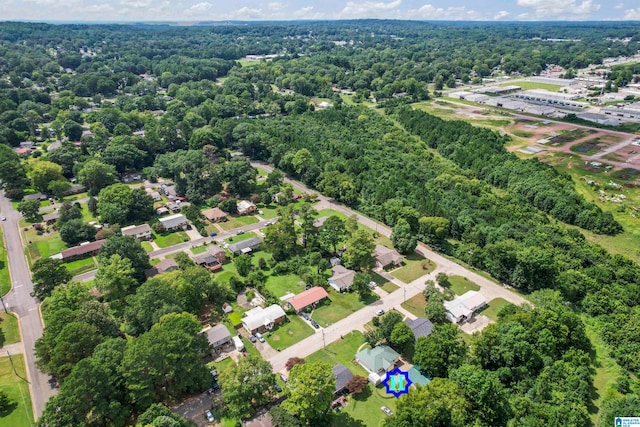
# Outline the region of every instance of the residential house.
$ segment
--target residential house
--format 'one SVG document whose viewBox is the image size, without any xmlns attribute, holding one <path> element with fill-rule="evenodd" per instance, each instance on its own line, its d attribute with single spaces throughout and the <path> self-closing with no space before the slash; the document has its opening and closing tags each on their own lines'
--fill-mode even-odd
<svg viewBox="0 0 640 427">
<path fill-rule="evenodd" d="M 81 184 L 72 184 L 70 188 L 63 193 L 64 196 L 66 196 L 78 194 L 87 191 L 87 187 Z"/>
<path fill-rule="evenodd" d="M 216 271 L 221 269 L 222 265 L 219 260 L 209 253 L 205 252 L 194 256 L 193 261 L 198 265 L 206 268 L 211 271 Z"/>
<path fill-rule="evenodd" d="M 300 312 L 310 306 L 314 306 L 323 299 L 329 297 L 327 292 L 323 287 L 316 286 L 304 291 L 297 295 L 287 300 L 287 302 L 296 312 Z"/>
<path fill-rule="evenodd" d="M 153 202 L 160 202 L 162 199 L 160 193 L 156 191 L 153 191 L 148 193 L 150 197 L 155 201 Z"/>
<path fill-rule="evenodd" d="M 34 194 L 25 195 L 23 198 L 24 201 L 31 200 L 36 200 L 43 201 L 48 199 L 48 198 L 45 194 L 41 193 L 32 193 Z"/>
<path fill-rule="evenodd" d="M 206 246 L 206 252 L 213 256 L 217 259 L 220 264 L 223 264 L 226 260 L 226 256 L 225 252 L 220 246 L 213 244 Z"/>
<path fill-rule="evenodd" d="M 348 291 L 353 283 L 356 272 L 353 270 L 348 269 L 341 265 L 337 265 L 332 268 L 332 276 L 328 280 L 329 285 L 337 291 L 342 292 Z"/>
<path fill-rule="evenodd" d="M 396 250 L 390 249 L 382 245 L 376 245 L 373 255 L 375 259 L 376 265 L 379 268 L 386 268 L 390 266 L 399 266 L 402 264 L 403 258 Z"/>
<path fill-rule="evenodd" d="M 188 225 L 187 218 L 182 214 L 175 214 L 170 216 L 158 219 L 167 231 L 173 231 L 181 229 L 186 229 Z"/>
<path fill-rule="evenodd" d="M 228 303 L 226 302 L 222 304 L 222 309 L 224 313 L 229 313 L 233 311 L 233 307 Z"/>
<path fill-rule="evenodd" d="M 122 228 L 121 231 L 122 235 L 135 237 L 140 240 L 152 240 L 152 235 L 151 228 L 147 223 L 139 225 L 134 225 Z"/>
<path fill-rule="evenodd" d="M 32 153 L 32 149 L 27 147 L 16 148 L 15 153 L 20 157 L 29 157 Z"/>
<path fill-rule="evenodd" d="M 169 210 L 166 207 L 162 206 L 158 208 L 157 207 L 156 211 L 159 216 L 165 215 L 169 214 Z"/>
<path fill-rule="evenodd" d="M 43 221 L 48 225 L 55 223 L 58 219 L 60 215 L 58 211 L 55 211 L 50 213 L 46 214 L 43 215 Z"/>
<path fill-rule="evenodd" d="M 96 255 L 102 246 L 106 243 L 106 239 L 96 241 L 92 242 L 86 242 L 79 245 L 62 251 L 60 254 L 54 255 L 50 258 L 60 259 L 66 262 L 70 260 L 84 258 L 91 256 Z"/>
<path fill-rule="evenodd" d="M 215 351 L 219 349 L 225 345 L 231 343 L 232 339 L 229 330 L 223 324 L 218 324 L 204 331 L 208 339 L 209 343 Z"/>
<path fill-rule="evenodd" d="M 145 271 L 145 277 L 148 279 L 155 276 L 166 272 L 170 272 L 178 269 L 179 267 L 177 263 L 174 259 L 168 258 L 161 261 L 153 267 Z"/>
<path fill-rule="evenodd" d="M 23 141 L 19 143 L 20 148 L 27 148 L 32 150 L 36 149 L 36 145 L 34 142 L 30 141 Z"/>
<path fill-rule="evenodd" d="M 358 363 L 367 371 L 369 381 L 375 386 L 379 385 L 384 378 L 386 372 L 393 370 L 400 358 L 400 356 L 396 351 L 385 345 L 381 345 L 370 349 L 368 348 L 356 353 L 355 358 Z"/>
<path fill-rule="evenodd" d="M 180 212 L 181 208 L 180 204 L 179 203 L 169 202 L 164 206 L 171 212 L 175 213 Z"/>
<path fill-rule="evenodd" d="M 256 210 L 257 209 L 256 205 L 251 202 L 246 200 L 242 200 L 237 203 L 237 210 L 239 215 L 246 215 L 253 214 Z"/>
<path fill-rule="evenodd" d="M 286 317 L 285 313 L 281 306 L 276 304 L 274 304 L 266 308 L 256 307 L 246 312 L 245 316 L 242 320 L 242 325 L 249 333 L 262 332 L 273 329 L 274 326 L 284 321 Z"/>
<path fill-rule="evenodd" d="M 332 368 L 335 377 L 336 383 L 334 394 L 339 394 L 346 390 L 346 386 L 349 381 L 354 377 L 352 373 L 346 366 L 339 364 Z"/>
<path fill-rule="evenodd" d="M 486 298 L 479 291 L 469 291 L 464 294 L 455 298 L 451 301 L 444 301 L 444 305 L 447 312 L 447 319 L 454 323 L 461 323 L 472 318 L 475 312 L 476 312 L 487 304 Z"/>
<path fill-rule="evenodd" d="M 226 213 L 222 210 L 221 209 L 216 207 L 217 208 L 208 209 L 201 212 L 204 217 L 212 223 L 221 222 L 227 221 L 227 213 Z"/>
<path fill-rule="evenodd" d="M 230 244 L 228 248 L 233 254 L 237 255 L 245 253 L 249 253 L 257 249 L 261 246 L 262 242 L 259 238 L 255 237 L 254 238 L 250 238 L 236 243 Z"/>
<path fill-rule="evenodd" d="M 416 339 L 420 337 L 425 337 L 430 335 L 432 331 L 434 325 L 430 320 L 423 318 L 419 317 L 415 319 L 407 319 L 404 321 L 411 329 Z"/>
</svg>

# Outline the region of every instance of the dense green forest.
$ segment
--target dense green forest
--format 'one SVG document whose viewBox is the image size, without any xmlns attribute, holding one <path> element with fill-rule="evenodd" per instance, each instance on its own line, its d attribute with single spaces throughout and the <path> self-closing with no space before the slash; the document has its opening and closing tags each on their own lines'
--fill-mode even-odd
<svg viewBox="0 0 640 427">
<path fill-rule="evenodd" d="M 88 187 L 95 213 L 105 221 L 121 225 L 153 218 L 153 202 L 140 192 L 117 182 L 125 173 L 138 172 L 150 179 L 169 177 L 193 205 L 185 214 L 200 228 L 199 207 L 220 205 L 229 212 L 239 197 L 270 201 L 281 189 L 282 175 L 269 175 L 267 187 L 258 187 L 249 159 L 263 160 L 320 192 L 392 227 L 407 224 L 411 236 L 490 275 L 528 296 L 534 307 L 507 307 L 496 322 L 465 344 L 457 328 L 437 324 L 433 339 L 415 350 L 433 368 L 433 383 L 399 401 L 397 413 L 386 420 L 385 426 L 435 425 L 450 426 L 590 426 L 595 415 L 594 350 L 584 329 L 587 320 L 607 345 L 623 372 L 614 390 L 602 398 L 600 425 L 610 425 L 613 415 L 632 415 L 638 408 L 640 361 L 640 265 L 587 242 L 580 229 L 611 236 L 623 231 L 613 217 L 577 194 L 571 178 L 536 160 L 521 160 L 505 150 L 506 139 L 496 132 L 457 121 L 446 121 L 404 105 L 434 96 L 434 91 L 495 75 L 533 75 L 551 63 L 576 69 L 612 56 L 636 54 L 640 33 L 636 24 L 578 23 L 431 23 L 383 21 L 356 21 L 212 26 L 181 28 L 162 25 L 60 25 L 0 23 L 0 179 L 6 195 L 16 200 L 37 190 L 60 197 L 75 179 Z M 95 283 L 99 296 L 74 282 L 54 260 L 34 264 L 34 281 L 43 276 L 50 286 L 37 287 L 47 327 L 36 347 L 39 367 L 59 380 L 60 391 L 48 404 L 39 426 L 64 426 L 151 425 L 159 417 L 168 425 L 185 425 L 164 407 L 205 389 L 207 344 L 199 333 L 202 310 L 232 298 L 246 283 L 219 279 L 182 257 L 177 271 L 145 281 L 149 259 L 136 239 L 102 234 L 110 240 L 101 250 Z M 98 239 L 95 229 L 84 227 L 80 210 L 66 205 L 61 212 L 65 243 Z M 626 86 L 637 69 L 622 67 L 611 70 L 611 84 Z M 21 159 L 12 148 L 33 140 L 43 149 Z M 327 99 L 334 107 L 318 111 L 310 98 Z M 245 55 L 274 54 L 273 60 L 248 62 Z M 373 109 L 359 104 L 374 98 L 388 108 Z M 338 90 L 348 88 L 355 105 L 346 105 Z M 285 210 L 282 215 L 293 230 L 295 213 Z M 580 40 L 555 44 L 543 39 L 552 37 Z M 627 44 L 606 39 L 632 37 Z M 242 278 L 247 283 L 261 278 Z"/>
</svg>

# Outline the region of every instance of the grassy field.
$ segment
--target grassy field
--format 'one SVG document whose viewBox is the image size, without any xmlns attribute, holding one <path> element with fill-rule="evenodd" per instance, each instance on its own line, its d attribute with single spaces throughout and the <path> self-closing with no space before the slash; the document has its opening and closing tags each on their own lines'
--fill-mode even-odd
<svg viewBox="0 0 640 427">
<path fill-rule="evenodd" d="M 373 281 L 381 288 L 387 292 L 390 293 L 398 289 L 400 287 L 376 273 L 370 273 L 372 280 Z"/>
<path fill-rule="evenodd" d="M 359 365 L 355 361 L 354 357 L 360 346 L 365 342 L 363 335 L 360 331 L 353 331 L 343 336 L 341 340 L 337 341 L 310 355 L 305 358 L 306 361 L 323 361 L 333 366 L 340 363 L 350 369 L 352 373 L 364 376 L 367 375 L 365 370 Z"/>
<path fill-rule="evenodd" d="M 385 291 L 388 293 L 391 293 L 399 289 L 399 286 L 398 286 L 392 282 L 388 281 L 381 286 L 380 287 Z"/>
<path fill-rule="evenodd" d="M 391 274 L 398 279 L 405 283 L 409 283 L 432 271 L 436 268 L 436 264 L 415 253 L 409 255 L 404 258 L 404 266 L 392 272 Z"/>
<path fill-rule="evenodd" d="M 285 323 L 278 325 L 276 329 L 264 335 L 268 343 L 275 349 L 284 349 L 292 345 L 313 334 L 314 330 L 300 318 L 294 314 L 287 317 L 289 321 Z"/>
<path fill-rule="evenodd" d="M 258 210 L 262 211 L 263 213 L 258 215 L 262 218 L 265 219 L 272 219 L 278 216 L 277 207 L 276 205 L 270 204 L 271 205 L 258 204 Z"/>
<path fill-rule="evenodd" d="M 7 260 L 7 255 L 5 249 L 3 235 L 0 229 L 0 295 L 4 296 L 11 288 L 11 283 L 8 265 Z"/>
<path fill-rule="evenodd" d="M 1 328 L 3 335 L 3 341 L 0 341 L 0 345 L 7 345 L 17 343 L 21 341 L 20 331 L 18 324 L 18 320 L 14 314 L 8 313 L 0 312 L 0 322 Z"/>
<path fill-rule="evenodd" d="M 457 295 L 462 295 L 468 291 L 476 291 L 480 289 L 478 285 L 470 281 L 466 278 L 461 276 L 450 276 L 449 279 L 451 283 L 450 289 Z"/>
<path fill-rule="evenodd" d="M 175 232 L 162 234 L 153 233 L 154 242 L 161 248 L 164 248 L 188 241 L 189 241 L 187 234 L 183 231 L 179 231 Z"/>
<path fill-rule="evenodd" d="M 199 246 L 193 247 L 191 248 L 191 252 L 195 255 L 200 254 L 206 252 L 207 247 L 205 245 L 201 245 Z"/>
<path fill-rule="evenodd" d="M 239 228 L 259 222 L 258 219 L 253 216 L 241 216 L 235 217 L 229 216 L 227 221 L 219 223 L 218 224 L 223 230 L 228 231 L 234 229 Z"/>
<path fill-rule="evenodd" d="M 250 232 L 246 232 L 241 234 L 232 236 L 225 239 L 224 240 L 228 243 L 235 243 L 252 238 L 257 237 L 256 233 Z"/>
<path fill-rule="evenodd" d="M 342 417 L 350 416 L 354 421 L 351 425 L 362 425 L 375 427 L 380 425 L 381 421 L 387 416 L 380 409 L 383 405 L 395 412 L 397 400 L 394 396 L 386 394 L 384 386 L 375 388 L 369 383 L 362 394 L 355 397 L 349 397 L 347 406 L 343 411 Z M 346 424 L 342 424 L 346 421 L 337 416 L 338 420 L 332 425 L 341 427 Z"/>
<path fill-rule="evenodd" d="M 148 253 L 154 250 L 152 245 L 149 242 L 145 241 L 143 242 L 141 242 L 141 244 L 144 250 Z"/>
<path fill-rule="evenodd" d="M 425 315 L 426 300 L 422 294 L 418 294 L 401 304 L 401 308 L 402 307 L 414 315 L 418 317 L 424 317 Z"/>
<path fill-rule="evenodd" d="M 481 310 L 480 314 L 484 315 L 497 322 L 498 318 L 497 315 L 500 309 L 505 306 L 510 304 L 509 302 L 501 298 L 495 298 L 488 303 L 487 307 Z"/>
<path fill-rule="evenodd" d="M 288 275 L 270 276 L 267 280 L 265 286 L 270 291 L 278 298 L 290 293 L 297 294 L 304 290 L 304 285 L 298 284 L 303 281 L 300 277 L 294 274 L 286 274 Z"/>
<path fill-rule="evenodd" d="M 64 264 L 67 270 L 71 273 L 72 277 L 94 269 L 98 267 L 97 266 L 95 260 L 91 257 L 92 258 L 79 259 L 74 261 L 68 262 Z"/>
<path fill-rule="evenodd" d="M 331 288 L 328 292 L 330 303 L 326 303 L 313 311 L 311 317 L 318 322 L 320 326 L 325 327 L 338 321 L 348 316 L 379 298 L 376 294 L 372 294 L 369 300 L 362 302 L 356 292 L 339 293 Z"/>
<path fill-rule="evenodd" d="M 529 81 L 522 81 L 516 82 L 511 83 L 509 82 L 498 85 L 501 86 L 512 86 L 510 85 L 518 86 L 522 88 L 522 90 L 539 89 L 543 89 L 549 91 L 555 92 L 559 92 L 563 86 L 554 84 L 533 82 Z"/>
<path fill-rule="evenodd" d="M 14 373 L 9 357 L 0 357 L 0 389 L 6 392 L 9 398 L 14 404 L 9 410 L 0 413 L 0 425 L 10 427 L 28 427 L 34 425 L 33 415 L 31 401 L 28 384 L 24 378 L 26 378 L 26 372 L 23 355 L 13 355 L 12 360 L 19 377 Z"/>
</svg>

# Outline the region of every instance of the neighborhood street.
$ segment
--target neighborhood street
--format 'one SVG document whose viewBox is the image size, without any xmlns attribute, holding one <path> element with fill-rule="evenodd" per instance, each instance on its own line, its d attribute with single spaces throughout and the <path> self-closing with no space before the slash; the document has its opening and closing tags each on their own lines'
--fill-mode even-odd
<svg viewBox="0 0 640 427">
<path fill-rule="evenodd" d="M 35 341 L 43 334 L 43 325 L 40 314 L 38 301 L 30 295 L 33 289 L 30 272 L 25 256 L 24 249 L 20 236 L 19 221 L 22 215 L 13 209 L 10 200 L 1 193 L 0 198 L 0 210 L 6 218 L 2 225 L 10 275 L 13 286 L 11 290 L 4 299 L 7 309 L 18 316 L 27 368 L 27 374 L 30 384 L 30 390 L 34 414 L 36 419 L 42 414 L 47 400 L 57 391 L 48 383 L 49 377 L 36 368 L 34 349 Z"/>
</svg>

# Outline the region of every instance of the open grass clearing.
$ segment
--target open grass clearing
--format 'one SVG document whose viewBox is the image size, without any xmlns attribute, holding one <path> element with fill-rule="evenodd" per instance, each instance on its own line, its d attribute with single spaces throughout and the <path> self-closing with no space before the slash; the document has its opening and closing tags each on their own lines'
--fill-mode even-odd
<svg viewBox="0 0 640 427">
<path fill-rule="evenodd" d="M 275 349 L 285 349 L 307 337 L 315 333 L 311 326 L 305 323 L 301 318 L 296 315 L 291 315 L 287 317 L 288 321 L 284 323 L 279 324 L 274 330 L 264 334 L 266 341 Z"/>
<path fill-rule="evenodd" d="M 245 216 L 240 216 L 236 217 L 232 216 L 229 216 L 227 221 L 219 223 L 218 224 L 223 230 L 227 231 L 253 224 L 259 222 L 258 219 L 250 215 Z"/>
<path fill-rule="evenodd" d="M 435 270 L 436 266 L 434 262 L 425 258 L 418 254 L 414 253 L 404 257 L 404 266 L 391 272 L 393 276 L 405 283 L 409 283 Z"/>
<path fill-rule="evenodd" d="M 337 293 L 333 288 L 328 289 L 328 301 L 326 301 L 319 307 L 314 310 L 311 316 L 320 326 L 325 327 L 330 325 L 352 314 L 367 305 L 377 300 L 378 296 L 375 294 L 371 294 L 368 300 L 362 302 L 356 292 Z"/>
<path fill-rule="evenodd" d="M 34 423 L 31 400 L 28 384 L 24 360 L 24 356 L 20 354 L 15 354 L 11 358 L 18 375 L 15 374 L 9 357 L 0 357 L 0 389 L 6 392 L 11 402 L 15 403 L 8 410 L 0 413 L 0 425 L 9 427 L 31 427 Z"/>
<path fill-rule="evenodd" d="M 190 249 L 192 253 L 193 254 L 195 255 L 200 254 L 206 252 L 207 247 L 205 245 L 201 245 L 199 246 L 193 247 Z"/>
<path fill-rule="evenodd" d="M 272 219 L 278 216 L 277 207 L 276 205 L 272 204 L 266 205 L 262 204 L 258 204 L 257 206 L 259 211 L 262 211 L 262 214 L 258 214 L 261 218 L 266 219 Z"/>
<path fill-rule="evenodd" d="M 3 338 L 0 342 L 0 345 L 7 345 L 17 343 L 21 341 L 20 331 L 19 329 L 18 320 L 16 316 L 10 313 L 0 312 L 0 326 L 3 334 Z"/>
<path fill-rule="evenodd" d="M 522 88 L 522 90 L 539 89 L 543 89 L 549 91 L 555 92 L 559 92 L 563 86 L 554 84 L 534 82 L 535 81 L 520 81 L 516 82 L 509 82 L 498 85 L 501 86 L 518 86 Z"/>
<path fill-rule="evenodd" d="M 421 293 L 414 296 L 401 304 L 401 307 L 405 309 L 417 317 L 424 317 L 425 313 L 426 301 L 424 296 Z"/>
<path fill-rule="evenodd" d="M 144 241 L 140 243 L 147 254 L 148 253 L 153 251 L 154 249 L 150 242 Z"/>
<path fill-rule="evenodd" d="M 279 298 L 289 293 L 297 294 L 304 291 L 304 283 L 300 277 L 300 276 L 293 274 L 289 274 L 285 275 L 273 275 L 268 278 L 264 286 L 275 296 Z"/>
<path fill-rule="evenodd" d="M 245 233 L 233 235 L 224 239 L 227 243 L 232 244 L 230 243 L 235 243 L 250 239 L 250 238 L 259 237 L 253 232 L 245 232 Z"/>
<path fill-rule="evenodd" d="M 399 286 L 390 281 L 376 273 L 371 273 L 372 282 L 373 280 L 377 285 L 388 293 L 390 293 L 400 288 L 399 287 Z"/>
<path fill-rule="evenodd" d="M 458 276 L 450 276 L 449 279 L 451 285 L 450 289 L 457 295 L 462 295 L 468 291 L 477 291 L 481 288 L 478 285 L 470 281 L 466 277 Z"/>
<path fill-rule="evenodd" d="M 498 319 L 498 312 L 505 306 L 509 305 L 511 303 L 501 298 L 495 298 L 488 303 L 486 307 L 482 309 L 479 313 L 483 315 L 488 317 L 496 322 Z"/>
<path fill-rule="evenodd" d="M 160 248 L 164 248 L 176 245 L 185 242 L 189 241 L 189 237 L 187 235 L 184 231 L 175 231 L 177 232 L 164 233 L 160 234 L 153 232 L 154 241 Z"/>
<path fill-rule="evenodd" d="M 348 406 L 342 410 L 342 417 L 350 416 L 353 420 L 352 425 L 379 426 L 382 420 L 387 416 L 381 411 L 381 407 L 385 406 L 395 413 L 397 400 L 393 395 L 387 394 L 384 387 L 374 387 L 369 383 L 363 393 L 355 397 L 351 396 L 348 397 Z M 340 416 L 336 416 L 337 420 L 333 425 L 337 427 L 345 426 L 344 422 L 349 423 L 349 420 L 341 419 Z"/>
<path fill-rule="evenodd" d="M 68 262 L 64 264 L 67 269 L 71 274 L 73 276 L 75 276 L 97 268 L 96 262 L 93 257 L 88 258 L 80 259 L 74 261 Z"/>
<path fill-rule="evenodd" d="M 306 357 L 305 360 L 309 362 L 314 361 L 322 361 L 328 363 L 333 366 L 337 364 L 341 364 L 350 369 L 353 374 L 356 375 L 368 376 L 366 372 L 360 365 L 355 362 L 355 355 L 361 345 L 365 342 L 363 334 L 359 331 L 353 331 L 343 336 L 343 338 L 328 345 L 324 348 Z"/>
</svg>

